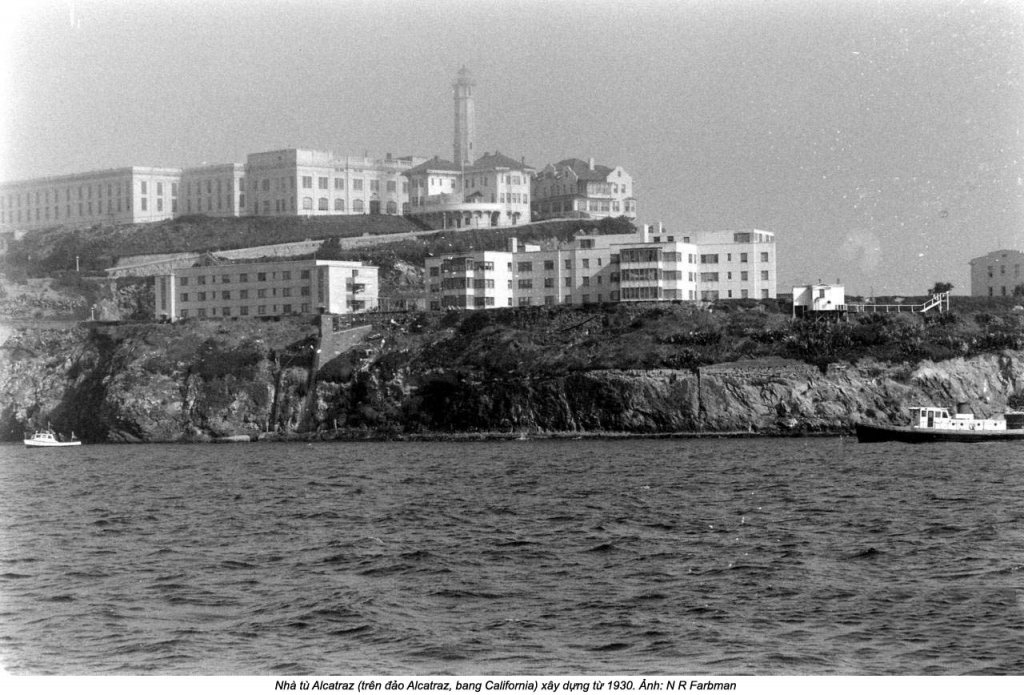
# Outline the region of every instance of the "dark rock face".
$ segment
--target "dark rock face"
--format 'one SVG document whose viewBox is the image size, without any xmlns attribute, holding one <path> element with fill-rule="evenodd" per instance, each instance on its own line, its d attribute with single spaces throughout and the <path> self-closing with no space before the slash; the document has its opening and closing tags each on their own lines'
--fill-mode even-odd
<svg viewBox="0 0 1024 695">
<path fill-rule="evenodd" d="M 382 436 L 419 433 L 539 431 L 657 433 L 673 432 L 848 433 L 856 421 L 899 422 L 911 405 L 968 403 L 979 417 L 1002 413 L 1010 399 L 1024 393 L 1024 351 L 1007 351 L 910 367 L 865 360 L 856 365 L 832 364 L 824 371 L 793 360 L 770 358 L 687 369 L 588 369 L 542 375 L 472 367 L 422 359 L 427 350 L 439 350 L 437 341 L 386 347 L 380 334 L 370 334 L 353 349 L 321 365 L 314 359 L 317 332 L 311 324 L 207 323 L 174 326 L 153 324 L 50 331 L 23 331 L 0 347 L 0 438 L 10 441 L 48 423 L 61 432 L 73 431 L 87 442 L 201 441 L 336 429 L 361 431 Z M 477 355 L 478 364 L 487 364 L 488 355 Z"/>
</svg>

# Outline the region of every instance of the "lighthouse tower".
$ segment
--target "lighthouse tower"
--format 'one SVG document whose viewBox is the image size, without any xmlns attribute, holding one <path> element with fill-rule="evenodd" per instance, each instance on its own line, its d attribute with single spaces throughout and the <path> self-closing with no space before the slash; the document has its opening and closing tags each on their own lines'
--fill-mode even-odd
<svg viewBox="0 0 1024 695">
<path fill-rule="evenodd" d="M 454 163 L 458 165 L 471 164 L 474 160 L 475 118 L 472 88 L 476 84 L 467 69 L 464 65 L 459 71 L 456 80 L 453 84 L 454 92 Z"/>
</svg>

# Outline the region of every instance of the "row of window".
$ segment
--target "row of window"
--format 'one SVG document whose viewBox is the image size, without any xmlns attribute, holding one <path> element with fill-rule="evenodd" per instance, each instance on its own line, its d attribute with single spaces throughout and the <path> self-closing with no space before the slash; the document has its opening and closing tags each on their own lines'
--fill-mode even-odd
<svg viewBox="0 0 1024 695">
<path fill-rule="evenodd" d="M 234 317 L 234 308 L 229 306 L 222 306 L 218 315 L 218 307 L 204 307 L 196 309 L 194 315 L 191 309 L 180 309 L 179 318 L 186 319 L 192 317 L 200 318 L 213 317 Z M 261 316 L 287 314 L 295 313 L 295 306 L 291 304 L 276 305 L 269 305 L 270 312 L 268 313 L 268 305 L 257 305 L 256 310 L 256 315 Z M 237 316 L 250 316 L 250 307 L 246 306 L 237 307 L 238 311 Z M 304 303 L 297 307 L 297 313 L 305 314 L 310 312 L 310 304 Z"/>
<path fill-rule="evenodd" d="M 10 194 L 4 196 L 0 195 L 0 209 L 20 207 L 30 207 L 33 203 L 33 192 Z M 59 189 L 54 188 L 34 191 L 34 205 L 51 205 L 51 192 L 53 204 L 60 203 Z M 77 186 L 77 200 L 93 199 L 94 184 L 84 184 Z M 122 183 L 117 183 L 106 183 L 107 198 L 122 197 Z M 73 187 L 65 187 L 65 202 L 69 204 L 72 200 L 72 193 Z M 96 197 L 103 198 L 104 184 L 95 184 Z M 175 183 L 173 195 L 178 195 Z M 142 193 L 146 192 L 145 185 L 142 185 Z M 24 194 L 24 203 L 21 201 Z M 159 194 L 162 195 L 162 188 Z"/>
<path fill-rule="evenodd" d="M 635 300 L 696 300 L 695 290 L 687 290 L 685 296 L 683 290 L 652 287 L 636 287 L 634 288 L 624 288 L 620 291 L 613 291 L 608 294 L 608 301 L 613 302 Z M 496 303 L 494 296 L 482 296 L 470 298 L 457 295 L 442 295 L 439 300 L 432 300 L 430 304 L 431 310 L 439 310 L 443 307 L 474 308 L 494 307 Z M 510 297 L 506 298 L 507 307 L 515 304 L 521 307 L 534 306 L 536 297 L 524 296 L 514 300 Z M 600 293 L 595 295 L 587 294 L 580 295 L 580 304 L 590 304 L 594 301 L 601 303 L 605 302 L 605 295 Z M 559 303 L 555 295 L 546 295 L 543 299 L 544 305 L 549 306 Z M 574 303 L 573 295 L 566 295 L 561 303 L 570 305 Z"/>
<path fill-rule="evenodd" d="M 290 269 L 282 271 L 262 271 L 254 273 L 256 282 L 266 282 L 268 278 L 272 281 L 292 281 L 293 273 Z M 207 276 L 203 275 L 196 276 L 183 276 L 178 278 L 178 286 L 188 286 L 193 280 L 195 285 L 207 285 Z M 209 284 L 231 284 L 233 275 L 226 273 L 210 274 L 209 279 Z M 238 274 L 238 283 L 246 283 L 250 281 L 250 273 L 243 272 Z M 299 271 L 299 279 L 310 279 L 310 270 L 304 269 Z M 352 269 L 352 277 L 358 277 L 358 269 Z"/>
<path fill-rule="evenodd" d="M 700 277 L 702 282 L 719 282 L 720 278 L 720 272 L 701 272 Z M 740 281 L 749 281 L 749 271 L 740 271 Z M 763 281 L 769 281 L 769 271 L 764 270 L 760 272 L 760 279 Z M 726 280 L 733 280 L 733 272 L 726 272 Z"/>
<path fill-rule="evenodd" d="M 719 254 L 700 254 L 700 264 L 719 264 Z M 738 254 L 740 263 L 748 263 L 749 254 L 746 252 L 742 252 Z M 760 261 L 766 264 L 769 260 L 769 252 L 760 252 Z M 726 253 L 726 262 L 732 262 L 732 253 Z"/>
<path fill-rule="evenodd" d="M 994 266 L 990 265 L 987 268 L 988 278 L 992 279 L 994 276 Z M 1014 264 L 1014 277 L 1020 277 L 1020 264 Z M 1000 275 L 1005 275 L 1007 266 L 1005 265 L 999 266 L 1000 270 Z"/>
<path fill-rule="evenodd" d="M 96 207 L 92 206 L 94 201 L 78 202 L 76 208 L 69 204 L 65 204 L 64 219 L 72 219 L 73 211 L 77 208 L 77 217 L 111 215 L 131 210 L 131 199 L 124 200 L 119 198 L 115 200 L 109 200 L 105 210 L 102 200 L 96 202 Z M 24 217 L 22 210 L 12 211 L 0 211 L 0 223 L 15 223 L 61 219 L 60 206 L 56 205 L 52 207 L 37 208 L 33 210 L 24 210 Z M 147 199 L 143 198 L 141 202 L 141 210 L 147 211 Z M 157 199 L 159 212 L 163 210 L 163 199 Z M 176 211 L 176 199 L 172 203 L 172 210 Z"/>
<path fill-rule="evenodd" d="M 314 178 L 317 179 L 317 190 L 331 190 L 331 177 L 301 176 L 301 184 L 303 189 L 313 189 Z M 398 192 L 398 180 L 385 180 L 386 192 Z M 351 179 L 351 190 L 364 190 L 364 179 Z M 369 191 L 378 193 L 380 189 L 380 179 L 369 179 Z M 334 177 L 333 182 L 333 189 L 338 190 L 345 190 L 345 179 Z M 263 191 L 270 191 L 270 179 L 262 179 Z M 402 181 L 402 193 L 408 193 L 408 181 Z M 286 177 L 281 177 L 279 184 L 279 189 L 283 189 Z M 287 178 L 292 183 L 290 187 L 294 189 L 294 179 Z"/>
<path fill-rule="evenodd" d="M 619 254 L 610 254 L 610 264 L 679 263 L 683 262 L 683 254 L 679 252 L 663 251 L 659 249 L 625 249 Z M 494 271 L 494 262 L 475 262 L 470 259 L 453 259 L 444 261 L 440 267 L 432 266 L 429 270 L 430 277 L 437 277 L 441 271 L 446 274 L 487 271 Z M 534 261 L 520 261 L 515 264 L 515 268 L 518 273 L 534 273 Z M 718 262 L 718 254 L 700 255 L 701 263 L 714 264 Z M 556 263 L 552 260 L 544 260 L 543 271 L 554 271 Z M 584 269 L 591 269 L 591 258 L 582 258 L 579 265 Z M 572 259 L 564 259 L 564 269 L 573 270 Z M 687 254 L 688 261 L 693 264 L 696 259 L 696 254 Z M 603 259 L 598 257 L 594 259 L 597 267 L 602 267 Z M 740 262 L 747 262 L 747 253 L 740 253 Z M 768 252 L 760 254 L 763 262 L 768 262 Z M 703 273 L 702 276 L 713 276 L 717 282 L 718 273 Z M 768 271 L 761 271 L 762 279 L 767 279 Z M 509 261 L 507 271 L 513 271 L 513 264 Z M 742 279 L 747 280 L 747 271 L 742 271 Z M 728 272 L 728 278 L 732 280 L 732 273 Z M 727 254 L 730 261 L 732 254 Z"/>
<path fill-rule="evenodd" d="M 196 292 L 193 300 L 188 292 L 184 292 L 180 294 L 180 302 L 186 302 L 195 301 L 199 302 L 223 300 L 232 300 L 232 291 L 228 290 L 224 290 L 219 293 L 215 292 Z M 268 289 L 257 289 L 256 298 L 277 297 L 279 294 L 277 287 Z M 249 299 L 249 289 L 240 289 L 237 294 L 237 298 L 241 300 Z M 280 296 L 284 297 L 288 297 L 292 296 L 293 287 L 280 288 Z M 303 286 L 299 288 L 299 296 L 310 296 L 310 286 Z"/>
<path fill-rule="evenodd" d="M 193 181 L 186 181 L 186 187 L 187 195 L 200 195 L 204 194 L 211 195 L 214 193 L 214 181 L 216 184 L 216 194 L 219 195 L 223 192 L 222 186 L 225 182 L 220 179 L 207 179 L 204 181 L 195 181 L 195 188 L 193 192 Z M 233 182 L 229 178 L 224 186 L 229 194 L 234 194 Z M 244 178 L 237 179 L 237 191 L 244 191 Z M 174 188 L 173 195 L 177 195 L 177 184 L 171 184 Z M 206 190 L 202 191 L 204 182 Z"/>
</svg>

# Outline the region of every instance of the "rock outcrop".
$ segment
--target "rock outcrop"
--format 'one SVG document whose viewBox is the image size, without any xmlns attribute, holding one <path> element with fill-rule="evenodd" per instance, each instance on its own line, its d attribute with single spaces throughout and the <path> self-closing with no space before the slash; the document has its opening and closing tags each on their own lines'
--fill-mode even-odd
<svg viewBox="0 0 1024 695">
<path fill-rule="evenodd" d="M 387 437 L 419 433 L 505 432 L 656 433 L 680 432 L 789 434 L 850 432 L 857 421 L 899 422 L 911 405 L 967 403 L 979 417 L 999 414 L 1024 393 L 1024 352 L 1009 350 L 934 363 L 890 364 L 870 360 L 830 364 L 825 370 L 792 359 L 764 358 L 685 369 L 581 369 L 553 374 L 476 369 L 423 356 L 439 349 L 437 335 L 406 343 L 382 329 L 352 332 L 353 347 L 323 363 L 317 358 L 317 326 L 297 321 L 262 324 L 135 325 L 18 332 L 0 348 L 0 439 L 17 441 L 25 431 L 48 424 L 94 442 L 204 441 L 324 431 Z"/>
</svg>

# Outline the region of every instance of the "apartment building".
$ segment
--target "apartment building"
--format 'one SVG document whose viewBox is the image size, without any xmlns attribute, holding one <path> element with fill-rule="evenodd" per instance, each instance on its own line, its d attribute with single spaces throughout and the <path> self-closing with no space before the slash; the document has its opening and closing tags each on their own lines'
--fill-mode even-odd
<svg viewBox="0 0 1024 695">
<path fill-rule="evenodd" d="M 593 157 L 586 161 L 574 158 L 547 165 L 532 179 L 532 214 L 534 220 L 575 217 L 593 219 L 624 216 L 631 219 L 636 218 L 636 200 L 632 177 L 620 166 L 611 167 L 595 164 Z"/>
<path fill-rule="evenodd" d="M 984 256 L 973 259 L 969 262 L 971 269 L 971 296 L 1012 296 L 1016 287 L 1024 283 L 1024 275 L 1021 270 L 1024 265 L 1024 251 L 1003 249 L 992 252 Z"/>
<path fill-rule="evenodd" d="M 581 236 L 557 249 L 543 250 L 538 246 L 520 245 L 512 238 L 506 251 L 482 251 L 454 256 L 427 259 L 426 268 L 427 305 L 432 309 L 457 308 L 474 309 L 496 307 L 668 300 L 696 300 L 698 296 L 698 250 L 695 245 L 666 238 L 655 241 L 643 232 L 637 234 Z"/>
<path fill-rule="evenodd" d="M 485 251 L 426 259 L 427 307 L 436 310 L 448 308 L 474 309 L 496 307 L 676 300 L 703 301 L 731 298 L 773 298 L 777 295 L 774 274 L 774 235 L 764 231 L 699 233 L 710 244 L 706 247 L 695 242 L 693 234 L 671 235 L 659 227 L 645 225 L 637 234 L 581 236 L 557 249 L 543 250 L 536 246 L 522 246 L 512 238 L 506 251 Z"/>
<path fill-rule="evenodd" d="M 755 229 L 744 230 L 706 231 L 690 232 L 683 235 L 683 241 L 695 243 L 700 250 L 700 299 L 706 301 L 747 298 L 756 299 L 775 298 L 777 286 L 775 233 Z"/>
<path fill-rule="evenodd" d="M 155 278 L 155 318 L 171 320 L 198 318 L 266 317 L 296 314 L 322 313 L 343 314 L 370 311 L 378 307 L 378 268 L 356 262 L 314 260 L 278 260 L 234 263 L 221 261 L 208 256 L 204 261 L 190 268 L 182 268 Z"/>
<path fill-rule="evenodd" d="M 121 168 L 33 179 L 0 184 L 0 228 L 24 231 L 57 226 L 84 227 L 99 224 L 128 224 L 158 221 L 172 218 L 177 212 L 181 169 L 133 166 Z"/>
<path fill-rule="evenodd" d="M 383 160 L 364 157 L 336 156 L 332 152 L 303 149 L 288 149 L 248 155 L 245 169 L 249 199 L 248 214 L 263 216 L 312 216 L 316 215 L 405 214 L 408 202 L 408 181 L 403 178 L 402 173 L 427 160 L 419 157 L 392 158 L 389 153 Z"/>
</svg>

